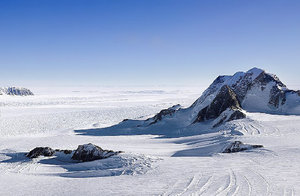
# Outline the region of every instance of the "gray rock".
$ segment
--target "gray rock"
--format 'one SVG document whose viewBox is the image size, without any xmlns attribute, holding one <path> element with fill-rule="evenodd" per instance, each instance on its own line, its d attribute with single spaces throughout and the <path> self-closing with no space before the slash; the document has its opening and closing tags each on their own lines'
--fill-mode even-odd
<svg viewBox="0 0 300 196">
<path fill-rule="evenodd" d="M 36 158 L 40 156 L 50 156 L 54 155 L 55 152 L 56 151 L 49 147 L 37 147 L 35 148 L 25 155 L 28 156 L 26 157 L 33 159 L 31 158 Z"/>
<path fill-rule="evenodd" d="M 29 89 L 16 87 L 8 87 L 4 88 L 0 88 L 0 95 L 4 94 L 8 95 L 17 96 L 27 96 L 34 95 Z"/>
<path fill-rule="evenodd" d="M 222 113 L 214 122 L 213 128 L 214 127 L 216 127 L 226 122 L 228 122 L 234 120 L 246 118 L 246 114 L 240 110 L 234 110 L 230 108 L 230 109 L 227 110 Z"/>
<path fill-rule="evenodd" d="M 232 120 L 243 118 L 246 116 L 241 112 L 241 108 L 239 102 L 235 93 L 228 85 L 224 85 L 220 90 L 212 102 L 206 107 L 199 111 L 197 117 L 194 122 L 195 123 L 218 118 L 225 110 L 230 109 L 233 111 L 237 111 L 232 113 L 231 112 L 229 119 L 226 115 L 223 120 L 228 119 L 227 121 Z"/>
<path fill-rule="evenodd" d="M 55 149 L 56 152 L 63 152 L 65 154 L 70 154 L 74 151 L 72 150 L 65 150 Z"/>
<path fill-rule="evenodd" d="M 245 144 L 240 141 L 235 141 L 232 143 L 227 147 L 226 148 L 222 153 L 232 153 L 248 150 L 255 148 L 261 148 L 264 146 L 262 145 L 255 145 Z"/>
<path fill-rule="evenodd" d="M 153 117 L 146 120 L 146 121 L 150 121 L 149 125 L 151 125 L 157 123 L 157 122 L 162 120 L 163 118 L 163 117 L 167 116 L 171 116 L 182 107 L 180 106 L 182 105 L 178 104 L 176 105 L 175 105 L 167 109 L 164 109 L 162 110 L 157 114 Z"/>
<path fill-rule="evenodd" d="M 97 160 L 100 159 L 104 159 L 117 154 L 121 153 L 121 151 L 115 152 L 111 150 L 104 150 L 98 146 L 90 143 L 89 144 L 79 145 L 77 149 L 75 151 L 72 157 L 73 160 L 76 160 L 84 162 Z"/>
</svg>

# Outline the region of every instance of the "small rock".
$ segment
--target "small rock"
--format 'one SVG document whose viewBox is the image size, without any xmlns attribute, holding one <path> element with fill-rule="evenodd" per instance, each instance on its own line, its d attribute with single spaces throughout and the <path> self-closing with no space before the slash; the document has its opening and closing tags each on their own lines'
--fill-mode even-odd
<svg viewBox="0 0 300 196">
<path fill-rule="evenodd" d="M 72 150 L 65 150 L 55 149 L 56 152 L 63 152 L 65 154 L 70 154 L 74 151 Z"/>
<path fill-rule="evenodd" d="M 255 145 L 245 144 L 240 141 L 235 141 L 229 145 L 222 153 L 231 153 L 243 151 L 248 150 L 255 148 L 261 148 L 264 146 L 262 145 Z"/>
<path fill-rule="evenodd" d="M 33 159 L 31 158 L 36 158 L 40 156 L 52 156 L 55 152 L 56 151 L 49 147 L 37 147 L 35 148 L 25 155 L 28 156 L 26 157 Z"/>
<path fill-rule="evenodd" d="M 84 162 L 90 161 L 107 158 L 114 155 L 121 153 L 121 151 L 113 152 L 115 151 L 108 150 L 104 150 L 98 146 L 90 143 L 89 144 L 79 145 L 72 157 L 73 160 L 76 160 Z"/>
</svg>

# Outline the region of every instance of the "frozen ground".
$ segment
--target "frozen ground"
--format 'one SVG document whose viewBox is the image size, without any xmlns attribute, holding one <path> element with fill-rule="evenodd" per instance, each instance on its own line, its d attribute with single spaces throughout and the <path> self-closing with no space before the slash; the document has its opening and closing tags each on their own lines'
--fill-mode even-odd
<svg viewBox="0 0 300 196">
<path fill-rule="evenodd" d="M 81 134 L 77 130 L 88 130 L 110 126 L 115 124 L 126 118 L 144 119 L 163 109 L 178 103 L 188 106 L 201 95 L 203 89 L 194 87 L 180 87 L 100 88 L 70 88 L 53 91 L 42 89 L 32 89 L 36 96 L 32 97 L 0 97 L 0 195 L 153 195 L 300 195 L 300 116 L 283 116 L 258 113 L 247 113 L 248 119 L 234 121 L 220 131 L 185 137 L 162 138 L 155 135 L 100 136 L 96 134 Z M 37 146 L 46 146 L 63 149 L 75 149 L 78 145 L 91 142 L 106 149 L 126 151 L 124 154 L 106 159 L 87 163 L 76 163 L 68 161 L 68 157 L 63 155 L 50 158 L 40 158 L 28 161 L 23 154 Z M 265 148 L 231 154 L 222 154 L 218 153 L 226 140 L 238 140 L 251 144 L 262 144 Z"/>
</svg>

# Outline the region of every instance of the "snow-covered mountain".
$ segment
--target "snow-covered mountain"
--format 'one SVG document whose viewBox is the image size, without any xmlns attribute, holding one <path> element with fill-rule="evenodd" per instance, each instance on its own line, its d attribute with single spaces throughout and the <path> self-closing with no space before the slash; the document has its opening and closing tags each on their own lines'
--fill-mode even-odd
<svg viewBox="0 0 300 196">
<path fill-rule="evenodd" d="M 246 72 L 238 72 L 231 76 L 218 76 L 213 82 L 204 92 L 201 97 L 196 100 L 190 107 L 181 111 L 179 109 L 178 113 L 182 113 L 188 117 L 187 124 L 203 122 L 210 120 L 214 120 L 214 125 L 217 125 L 223 122 L 243 118 L 245 117 L 243 110 L 251 112 L 259 112 L 277 114 L 289 114 L 300 115 L 300 91 L 289 90 L 279 79 L 276 75 L 268 73 L 261 69 L 257 68 L 253 68 Z"/>
<path fill-rule="evenodd" d="M 261 69 L 254 68 L 246 72 L 238 72 L 231 76 L 218 76 L 215 80 L 203 94 L 191 107 L 196 111 L 206 105 L 212 97 L 215 97 L 216 93 L 225 85 L 227 85 L 236 93 L 238 101 L 239 101 L 243 109 L 247 111 L 256 112 L 272 113 L 281 114 L 300 114 L 300 91 L 289 90 L 279 79 L 276 75 L 268 73 Z"/>
<path fill-rule="evenodd" d="M 8 95 L 25 96 L 34 95 L 30 90 L 26 88 L 16 87 L 3 87 L 5 88 L 0 88 L 0 95 Z"/>
<path fill-rule="evenodd" d="M 289 90 L 279 79 L 276 75 L 270 74 L 261 69 L 253 68 L 246 72 L 238 72 L 231 76 L 218 76 L 213 82 L 193 104 L 187 108 L 182 108 L 179 104 L 163 110 L 153 117 L 146 120 L 127 120 L 114 127 L 117 134 L 124 133 L 125 128 L 129 134 L 133 132 L 139 133 L 160 134 L 164 134 L 169 136 L 181 134 L 185 135 L 194 134 L 199 131 L 204 132 L 220 126 L 226 122 L 239 119 L 246 118 L 246 112 L 260 112 L 272 114 L 289 114 L 300 115 L 300 91 Z M 136 127 L 135 130 L 131 128 Z"/>
</svg>

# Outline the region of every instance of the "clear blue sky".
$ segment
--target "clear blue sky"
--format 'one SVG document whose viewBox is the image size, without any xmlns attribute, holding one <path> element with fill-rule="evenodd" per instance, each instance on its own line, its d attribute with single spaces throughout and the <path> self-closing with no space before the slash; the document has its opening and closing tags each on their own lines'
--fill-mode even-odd
<svg viewBox="0 0 300 196">
<path fill-rule="evenodd" d="M 207 85 L 219 74 L 230 74 L 241 70 L 245 71 L 254 66 L 260 67 L 278 75 L 283 82 L 291 86 L 300 84 L 300 0 L 208 0 L 204 1 L 200 0 L 95 0 L 0 0 L 0 86 L 11 85 L 90 85 L 130 85 L 134 84 L 147 85 Z"/>
</svg>

